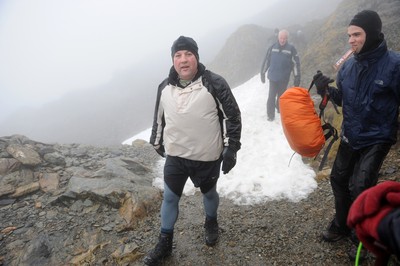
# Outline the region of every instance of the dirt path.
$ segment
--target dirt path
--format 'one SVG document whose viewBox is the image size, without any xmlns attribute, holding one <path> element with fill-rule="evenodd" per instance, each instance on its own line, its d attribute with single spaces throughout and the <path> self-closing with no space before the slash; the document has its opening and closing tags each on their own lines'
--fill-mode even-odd
<svg viewBox="0 0 400 266">
<path fill-rule="evenodd" d="M 221 229 L 220 240 L 216 246 L 211 248 L 206 246 L 203 241 L 203 226 L 204 218 L 200 193 L 193 196 L 186 196 L 181 199 L 180 215 L 176 227 L 174 242 L 175 246 L 172 256 L 165 260 L 164 265 L 355 265 L 350 262 L 346 253 L 351 244 L 349 240 L 342 240 L 334 244 L 321 241 L 320 233 L 329 222 L 333 214 L 333 198 L 329 182 L 325 180 L 320 182 L 318 187 L 307 199 L 300 202 L 274 201 L 256 206 L 238 206 L 225 199 L 221 200 L 219 215 L 219 221 Z M 145 244 L 150 250 L 156 241 L 156 232 L 150 229 L 158 230 L 158 217 L 154 216 L 149 221 L 148 235 L 153 241 Z M 361 265 L 373 265 L 374 260 L 372 256 Z M 133 265 L 143 265 L 139 262 Z"/>
</svg>

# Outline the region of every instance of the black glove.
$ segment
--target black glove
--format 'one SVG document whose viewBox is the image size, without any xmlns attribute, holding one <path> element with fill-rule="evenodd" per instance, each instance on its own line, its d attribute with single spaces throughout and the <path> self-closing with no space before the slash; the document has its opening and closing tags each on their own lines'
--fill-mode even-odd
<svg viewBox="0 0 400 266">
<path fill-rule="evenodd" d="M 300 75 L 298 75 L 294 77 L 294 87 L 299 87 L 300 85 Z"/>
<path fill-rule="evenodd" d="M 155 150 L 160 156 L 165 157 L 166 157 L 164 146 L 165 145 L 155 145 L 153 146 Z"/>
<path fill-rule="evenodd" d="M 317 71 L 317 74 L 313 76 L 313 81 L 317 89 L 317 93 L 323 97 L 325 95 L 330 83 L 334 82 L 334 80 L 324 75 L 323 74 L 321 71 Z"/>
<path fill-rule="evenodd" d="M 236 151 L 229 147 L 225 147 L 222 154 L 223 159 L 222 168 L 223 174 L 227 174 L 235 165 L 236 163 Z"/>
<path fill-rule="evenodd" d="M 265 83 L 265 73 L 261 73 L 261 82 L 264 83 Z"/>
</svg>

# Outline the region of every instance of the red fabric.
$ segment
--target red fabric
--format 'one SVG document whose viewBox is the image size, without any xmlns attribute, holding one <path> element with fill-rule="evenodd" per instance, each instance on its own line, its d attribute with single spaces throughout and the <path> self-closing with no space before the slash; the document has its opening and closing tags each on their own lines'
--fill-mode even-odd
<svg viewBox="0 0 400 266">
<path fill-rule="evenodd" d="M 366 248 L 375 254 L 379 256 L 383 256 L 387 253 L 381 246 L 376 243 L 380 243 L 379 236 L 377 230 L 380 222 L 393 208 L 389 206 L 385 206 L 374 216 L 366 219 L 359 223 L 355 225 L 356 233 L 358 238 L 363 244 L 365 248 Z"/>
<path fill-rule="evenodd" d="M 387 254 L 384 248 L 376 244 L 381 242 L 380 241 L 377 229 L 381 220 L 395 207 L 400 207 L 400 182 L 386 181 L 366 190 L 358 196 L 351 206 L 347 219 L 347 223 L 350 228 L 355 228 L 357 236 L 366 248 L 378 256 L 386 256 Z"/>
<path fill-rule="evenodd" d="M 400 183 L 393 181 L 386 181 L 366 190 L 357 197 L 353 203 L 348 216 L 347 222 L 349 227 L 353 227 L 367 218 L 375 215 L 379 212 L 382 207 L 387 205 L 394 207 L 400 206 Z"/>
</svg>

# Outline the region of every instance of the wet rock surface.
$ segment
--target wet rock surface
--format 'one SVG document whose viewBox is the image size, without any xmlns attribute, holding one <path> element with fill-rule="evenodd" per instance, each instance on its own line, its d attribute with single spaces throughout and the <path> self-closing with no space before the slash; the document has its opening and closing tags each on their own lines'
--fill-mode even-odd
<svg viewBox="0 0 400 266">
<path fill-rule="evenodd" d="M 38 143 L 23 136 L 0 137 L 0 265 L 143 265 L 142 258 L 156 243 L 160 226 L 159 211 L 162 193 L 150 183 L 159 172 L 159 158 L 150 145 L 143 141 L 135 141 L 132 146 L 126 145 L 110 148 L 95 147 L 75 144 L 66 145 Z M 318 187 L 308 198 L 299 202 L 273 201 L 253 206 L 239 206 L 222 197 L 219 212 L 220 239 L 216 246 L 210 248 L 204 244 L 203 235 L 204 214 L 201 193 L 197 192 L 192 196 L 183 196 L 180 203 L 180 214 L 175 231 L 173 255 L 164 261 L 161 265 L 353 265 L 346 253 L 351 244 L 349 240 L 342 240 L 336 243 L 326 243 L 321 240 L 320 234 L 328 224 L 333 214 L 333 197 L 328 178 L 319 176 Z M 380 180 L 400 180 L 398 169 L 400 154 L 396 145 L 391 151 L 382 167 Z M 374 265 L 374 259 L 371 253 L 363 265 Z M 7 149 L 12 144 L 13 149 Z"/>
</svg>

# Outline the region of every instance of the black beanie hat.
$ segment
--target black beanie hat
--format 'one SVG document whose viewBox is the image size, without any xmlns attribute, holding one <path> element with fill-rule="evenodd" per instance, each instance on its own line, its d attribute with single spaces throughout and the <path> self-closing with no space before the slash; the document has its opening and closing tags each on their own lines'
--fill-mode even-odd
<svg viewBox="0 0 400 266">
<path fill-rule="evenodd" d="M 176 40 L 175 40 L 171 48 L 171 56 L 173 57 L 176 52 L 180 50 L 187 50 L 193 53 L 198 61 L 199 61 L 198 47 L 196 42 L 191 38 L 189 37 L 181 36 Z"/>
<path fill-rule="evenodd" d="M 362 49 L 360 52 L 361 53 L 371 50 L 375 48 L 380 44 L 383 39 L 383 34 L 381 33 L 382 27 L 382 22 L 377 12 L 370 10 L 363 10 L 355 15 L 349 24 L 349 26 L 352 25 L 360 27 L 365 31 L 366 35 L 366 40 Z"/>
</svg>

